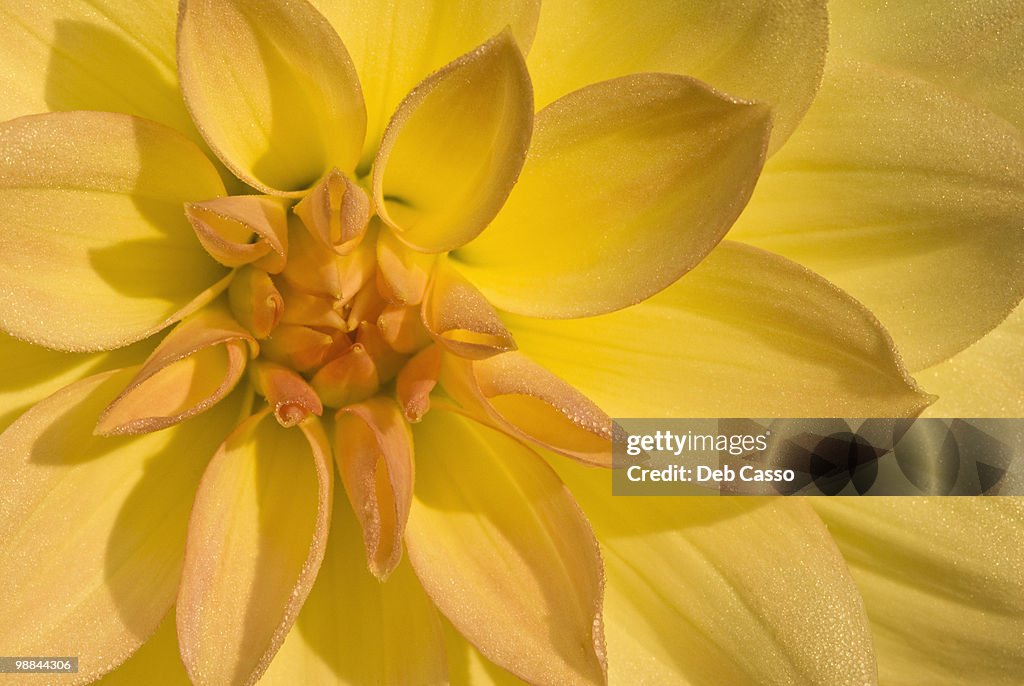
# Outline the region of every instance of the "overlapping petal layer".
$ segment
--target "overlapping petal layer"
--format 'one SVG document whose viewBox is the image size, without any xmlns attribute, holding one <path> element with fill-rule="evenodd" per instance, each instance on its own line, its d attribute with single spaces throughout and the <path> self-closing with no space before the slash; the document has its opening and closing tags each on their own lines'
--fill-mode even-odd
<svg viewBox="0 0 1024 686">
<path fill-rule="evenodd" d="M 498 667 L 481 655 L 477 649 L 452 627 L 450 623 L 443 620 L 446 653 L 450 683 L 468 686 L 522 686 L 526 683 L 511 673 Z"/>
<path fill-rule="evenodd" d="M 806 503 L 799 500 L 722 497 L 612 497 L 610 473 L 583 468 L 560 457 L 550 459 L 587 513 L 602 544 L 608 578 L 606 599 L 610 681 L 634 683 L 681 683 L 693 686 L 795 684 L 858 686 L 876 683 L 872 641 L 863 605 L 844 562 L 825 528 Z"/>
<path fill-rule="evenodd" d="M 359 170 L 359 176 L 365 176 L 369 171 L 387 124 L 402 99 L 430 74 L 509 27 L 521 51 L 525 54 L 531 44 L 541 3 L 537 0 L 478 0 L 474 2 L 422 2 L 418 0 L 312 0 L 332 23 L 351 55 L 361 82 L 368 115 L 366 140 Z"/>
<path fill-rule="evenodd" d="M 132 370 L 103 373 L 77 382 L 35 406 L 0 436 L 0 466 L 9 485 L 0 501 L 0 595 L 4 609 L 0 640 L 13 655 L 80 655 L 79 672 L 66 683 L 87 683 L 113 668 L 150 637 L 173 602 L 182 566 L 188 513 L 205 462 L 214 451 L 223 427 L 237 420 L 238 402 L 228 400 L 204 415 L 171 430 L 129 438 L 94 437 L 95 418 L 132 377 Z"/>
<path fill-rule="evenodd" d="M 606 670 L 601 612 L 603 580 L 601 559 L 591 529 L 566 488 L 535 453 L 501 433 L 448 411 L 434 410 L 413 428 L 417 452 L 417 483 L 406 534 L 407 556 L 432 600 L 462 634 L 491 660 L 531 683 L 604 684 Z"/>
<path fill-rule="evenodd" d="M 945 359 L 984 335 L 1007 315 L 1024 293 L 1024 138 L 1001 118 L 931 83 L 906 74 L 868 64 L 836 60 L 831 63 L 820 91 L 800 130 L 768 164 L 751 201 L 730 235 L 788 256 L 830 279 L 866 304 L 892 334 L 912 370 L 921 369 Z"/>
<path fill-rule="evenodd" d="M 189 140 L 160 124 L 116 113 L 72 112 L 23 117 L 0 124 L 0 144 L 6 152 L 0 163 L 0 250 L 7 266 L 0 273 L 0 329 L 30 342 L 53 348 L 80 351 L 121 347 L 150 335 L 209 300 L 225 271 L 200 248 L 182 212 L 183 202 L 220 195 L 225 191 L 213 166 Z"/>
<path fill-rule="evenodd" d="M 441 381 L 445 391 L 476 419 L 493 425 L 512 436 L 535 441 L 543 446 L 592 465 L 610 467 L 612 458 L 612 421 L 595 403 L 574 388 L 526 356 L 516 352 L 508 352 L 477 361 L 470 361 L 451 355 L 444 355 Z"/>
<path fill-rule="evenodd" d="M 176 625 L 182 658 L 194 684 L 254 684 L 264 672 L 294 622 L 314 582 L 326 547 L 333 497 L 333 469 L 327 437 L 314 417 L 301 425 L 299 430 L 285 430 L 271 417 L 269 409 L 250 417 L 230 435 L 210 462 L 199 487 L 189 524 L 187 549 L 177 601 Z"/>
<path fill-rule="evenodd" d="M 882 0 L 833 0 L 828 4 L 831 23 L 830 49 L 833 53 L 868 61 L 922 78 L 951 91 L 990 110 L 1024 131 L 1024 53 L 1019 49 L 1024 40 L 1024 6 L 1011 0 L 971 0 L 943 3 L 893 3 Z"/>
<path fill-rule="evenodd" d="M 828 17 L 823 0 L 700 0 L 696 1 L 662 0 L 628 3 L 610 0 L 545 0 L 541 5 L 541 19 L 529 62 L 535 81 L 538 105 L 545 105 L 568 92 L 594 82 L 638 72 L 666 72 L 697 77 L 734 96 L 771 105 L 775 124 L 771 146 L 777 150 L 793 131 L 810 104 L 820 80 L 828 42 Z"/>
<path fill-rule="evenodd" d="M 176 4 L 159 0 L 142 0 L 128 4 L 115 0 L 48 0 L 41 2 L 0 5 L 0 45 L 4 46 L 4 69 L 0 70 L 0 89 L 4 94 L 0 107 L 0 121 L 48 111 L 91 110 L 132 114 L 168 125 L 200 141 L 178 92 L 175 68 L 175 45 Z"/>
<path fill-rule="evenodd" d="M 4 334 L 0 333 L 0 377 L 6 381 L 0 389 L 0 433 L 22 414 L 40 400 L 74 382 L 97 373 L 137 365 L 144 361 L 153 343 L 143 342 L 108 353 L 68 353 L 50 350 L 29 344 Z"/>
<path fill-rule="evenodd" d="M 174 622 L 174 611 L 172 607 L 154 634 L 126 661 L 119 667 L 96 682 L 97 686 L 138 686 L 141 682 L 151 686 L 192 686 L 181 662 Z"/>
<path fill-rule="evenodd" d="M 368 569 L 359 526 L 346 499 L 338 496 L 335 502 L 328 548 L 315 584 L 295 624 L 261 682 L 261 686 L 291 686 L 296 683 L 324 685 L 385 684 L 397 686 L 433 686 L 446 683 L 445 650 L 437 612 L 407 562 L 402 562 L 383 584 Z"/>
<path fill-rule="evenodd" d="M 700 261 L 723 236 L 748 200 L 763 162 L 770 124 L 767 107 L 738 102 L 690 78 L 663 74 L 638 74 L 593 85 L 564 97 L 538 113 L 529 155 L 516 188 L 492 225 L 473 242 L 453 253 L 454 262 L 499 308 L 532 316 L 568 318 L 604 313 L 633 304 L 668 286 Z"/>
<path fill-rule="evenodd" d="M 304 0 L 250 3 L 239 0 L 187 0 L 181 4 L 178 38 L 178 70 L 185 101 L 202 135 L 228 168 L 247 183 L 268 193 L 306 190 L 334 166 L 351 173 L 359 157 L 365 129 L 365 113 L 357 75 L 343 44 L 325 18 Z"/>
<path fill-rule="evenodd" d="M 676 284 L 639 305 L 599 317 L 568 321 L 549 321 L 508 315 L 505 319 L 522 351 L 576 387 L 613 417 L 706 416 L 913 416 L 930 400 L 906 374 L 887 334 L 864 307 L 819 277 L 782 258 L 746 245 L 725 242 Z"/>
<path fill-rule="evenodd" d="M 232 391 L 241 378 L 251 350 L 256 350 L 255 340 L 220 307 L 208 307 L 189 317 L 164 338 L 125 389 L 100 415 L 96 430 L 97 434 L 148 433 L 180 422 L 211 407 Z"/>
<path fill-rule="evenodd" d="M 925 683 L 941 686 L 965 686 L 984 683 L 996 686 L 1018 684 L 1024 669 L 1024 553 L 1019 532 L 1024 525 L 1024 507 L 1018 498 L 950 498 L 815 498 L 810 501 L 824 519 L 849 564 L 871 620 L 882 683 L 903 686 Z"/>
<path fill-rule="evenodd" d="M 925 416 L 938 417 L 1024 417 L 1024 305 L 1021 305 L 998 327 L 972 346 L 937 365 L 920 371 L 915 375 L 924 388 L 938 396 L 938 400 L 925 411 Z"/>
</svg>

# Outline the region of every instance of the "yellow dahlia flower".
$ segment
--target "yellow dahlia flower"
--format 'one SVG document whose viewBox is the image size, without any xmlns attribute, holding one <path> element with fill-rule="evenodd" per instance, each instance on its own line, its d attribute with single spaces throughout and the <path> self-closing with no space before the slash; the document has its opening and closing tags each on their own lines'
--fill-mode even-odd
<svg viewBox="0 0 1024 686">
<path fill-rule="evenodd" d="M 1024 509 L 1013 499 L 785 499 L 611 498 L 607 476 L 612 416 L 916 416 L 936 398 L 967 415 L 978 386 L 996 388 L 1000 413 L 1020 415 L 1019 314 L 988 336 L 1024 295 L 1023 6 L 1017 2 L 701 1 L 501 0 L 461 3 L 360 0 L 151 0 L 0 2 L 0 260 L 0 471 L 0 654 L 79 657 L 79 673 L 43 677 L 57 683 L 336 684 L 530 683 L 847 684 L 1015 684 L 1024 672 Z M 6 675 L 3 683 L 38 683 L 39 675 Z"/>
</svg>

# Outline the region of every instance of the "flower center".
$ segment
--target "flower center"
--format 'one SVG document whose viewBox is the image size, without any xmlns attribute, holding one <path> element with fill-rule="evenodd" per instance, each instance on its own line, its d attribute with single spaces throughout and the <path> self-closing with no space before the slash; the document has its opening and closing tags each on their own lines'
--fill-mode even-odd
<svg viewBox="0 0 1024 686">
<path fill-rule="evenodd" d="M 408 367 L 407 377 L 423 366 L 408 363 L 432 341 L 422 322 L 419 306 L 426 284 L 424 275 L 415 273 L 378 240 L 388 231 L 371 211 L 366 193 L 335 169 L 297 202 L 266 196 L 235 196 L 189 205 L 186 210 L 201 243 L 216 260 L 237 269 L 228 289 L 229 308 L 235 319 L 259 341 L 259 351 L 249 368 L 256 388 L 274 408 L 279 423 L 293 427 L 311 414 L 322 414 L 323 407 L 338 408 L 384 393 L 401 395 L 398 376 Z"/>
</svg>

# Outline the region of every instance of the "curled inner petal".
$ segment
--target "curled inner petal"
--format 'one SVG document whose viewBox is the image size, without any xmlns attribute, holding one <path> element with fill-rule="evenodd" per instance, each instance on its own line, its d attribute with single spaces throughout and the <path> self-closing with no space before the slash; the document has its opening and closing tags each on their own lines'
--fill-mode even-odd
<svg viewBox="0 0 1024 686">
<path fill-rule="evenodd" d="M 101 414 L 95 432 L 101 435 L 145 433 L 158 430 L 182 421 L 209 408 L 226 396 L 242 377 L 249 355 L 259 352 L 255 340 L 221 308 L 208 307 L 178 325 L 160 344 L 126 388 Z"/>
</svg>

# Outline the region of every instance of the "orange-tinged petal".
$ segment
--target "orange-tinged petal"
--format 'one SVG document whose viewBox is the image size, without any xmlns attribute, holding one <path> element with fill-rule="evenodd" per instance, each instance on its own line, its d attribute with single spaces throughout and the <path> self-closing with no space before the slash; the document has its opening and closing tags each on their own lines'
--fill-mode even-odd
<svg viewBox="0 0 1024 686">
<path fill-rule="evenodd" d="M 338 254 L 343 255 L 350 253 L 365 236 L 370 216 L 370 201 L 364 190 L 343 175 L 337 168 L 333 168 L 294 208 L 294 212 L 301 218 L 307 229 Z"/>
<path fill-rule="evenodd" d="M 347 331 L 347 323 L 341 314 L 343 302 L 330 296 L 316 295 L 299 290 L 289 281 L 282 279 L 276 284 L 282 297 L 284 305 L 281 321 L 286 324 L 292 324 L 303 325 Z"/>
<path fill-rule="evenodd" d="M 594 403 L 573 387 L 521 353 L 514 351 L 475 361 L 466 360 L 450 355 L 444 355 L 441 383 L 445 390 L 469 413 L 483 412 L 483 417 L 507 433 L 538 442 L 543 446 L 592 465 L 610 467 L 612 458 L 612 423 L 610 418 Z"/>
<path fill-rule="evenodd" d="M 0 642 L 13 655 L 78 655 L 80 672 L 68 682 L 85 683 L 114 668 L 150 637 L 173 602 L 181 571 L 189 509 L 204 466 L 223 436 L 223 428 L 238 420 L 239 395 L 190 421 L 162 432 L 130 437 L 94 437 L 95 418 L 132 377 L 133 369 L 100 374 L 78 381 L 34 406 L 0 436 L 0 468 L 5 476 L 0 491 L 0 597 L 3 603 Z"/>
<path fill-rule="evenodd" d="M 64 350 L 79 351 L 117 348 L 141 339 L 181 318 L 217 293 L 224 269 L 203 252 L 181 210 L 184 202 L 214 197 L 225 192 L 215 169 L 192 142 L 162 125 L 125 115 L 93 112 L 69 112 L 25 117 L 0 124 L 0 147 L 6 152 L 0 162 L 0 248 L 6 267 L 0 274 L 0 329 L 30 342 Z"/>
<path fill-rule="evenodd" d="M 319 366 L 324 360 L 334 343 L 333 338 L 326 333 L 307 326 L 283 324 L 276 327 L 271 335 L 263 343 L 263 353 L 268 359 L 301 372 L 309 371 Z"/>
<path fill-rule="evenodd" d="M 351 173 L 358 161 L 365 129 L 365 113 L 358 78 L 343 44 L 324 17 L 304 0 L 269 0 L 253 4 L 242 0 L 184 0 L 180 5 L 178 35 L 178 72 L 186 104 L 202 135 L 224 164 L 245 182 L 265 192 L 279 194 L 308 189 L 334 166 Z"/>
<path fill-rule="evenodd" d="M 269 419 L 269 408 L 246 420 L 229 436 L 207 467 L 198 490 L 189 525 L 184 567 L 177 602 L 177 632 L 183 660 L 193 684 L 253 684 L 259 679 L 288 633 L 313 585 L 326 548 L 332 505 L 333 473 L 328 439 L 315 418 L 301 424 L 299 430 L 285 429 Z"/>
<path fill-rule="evenodd" d="M 278 273 L 283 269 L 287 256 L 287 220 L 285 203 L 279 198 L 271 196 L 247 196 L 224 197 L 186 205 L 186 213 L 200 242 L 211 256 L 225 266 L 236 267 L 251 263 L 271 273 Z"/>
<path fill-rule="evenodd" d="M 691 78 L 664 74 L 638 74 L 589 86 L 559 100 L 537 114 L 534 138 L 521 178 L 498 217 L 476 240 L 452 254 L 455 262 L 498 308 L 532 316 L 574 318 L 607 312 L 639 302 L 669 285 L 694 266 L 717 244 L 746 204 L 762 166 L 770 127 L 768 107 L 738 102 Z"/>
<path fill-rule="evenodd" d="M 1001 322 L 1024 296 L 1024 239 L 1021 218 L 1024 213 L 1024 141 L 1020 132 L 1001 118 L 955 94 L 906 73 L 837 58 L 830 61 L 822 88 L 797 133 L 766 166 L 756 192 L 729 236 L 787 256 L 831 280 L 866 305 L 889 330 L 913 371 L 932 366 L 967 347 Z"/>
<path fill-rule="evenodd" d="M 314 389 L 298 374 L 292 369 L 268 362 L 260 360 L 253 365 L 253 377 L 256 389 L 265 398 L 272 409 L 279 424 L 286 428 L 298 425 L 311 415 L 322 416 L 323 406 L 320 398 Z"/>
<path fill-rule="evenodd" d="M 371 222 L 366 235 L 347 255 L 341 256 L 332 251 L 322 250 L 322 243 L 297 219 L 291 223 L 289 260 L 281 276 L 292 284 L 294 288 L 308 293 L 333 297 L 346 302 L 352 299 L 365 284 L 373 277 L 375 265 L 375 244 L 379 220 Z"/>
<path fill-rule="evenodd" d="M 332 23 L 352 55 L 365 96 L 368 118 L 367 134 L 360 166 L 360 176 L 365 176 L 369 171 L 386 125 L 402 99 L 427 76 L 509 27 L 524 54 L 533 38 L 540 6 L 539 0 L 477 0 L 473 2 L 423 2 L 419 0 L 346 0 L 312 0 Z"/>
<path fill-rule="evenodd" d="M 422 317 L 424 325 L 438 343 L 459 356 L 476 359 L 516 349 L 516 344 L 492 305 L 480 292 L 445 261 L 436 266 L 422 306 Z"/>
<path fill-rule="evenodd" d="M 379 376 L 373 359 L 362 344 L 356 343 L 318 370 L 311 381 L 313 387 L 328 407 L 339 408 L 351 403 L 361 401 L 374 395 L 380 387 Z"/>
<path fill-rule="evenodd" d="M 297 684 L 315 684 L 319 686 L 350 686 L 358 684 L 380 684 L 390 686 L 440 686 L 447 683 L 444 644 L 438 614 L 407 562 L 402 561 L 384 584 L 368 570 L 359 526 L 345 497 L 337 497 L 335 501 L 328 547 L 315 584 L 293 628 L 261 681 L 259 686 L 293 686 Z"/>
<path fill-rule="evenodd" d="M 433 345 L 419 352 L 405 364 L 399 373 L 396 382 L 396 398 L 400 405 L 407 420 L 413 423 L 419 422 L 430 407 L 430 394 L 437 384 L 440 375 L 442 358 L 442 347 Z"/>
<path fill-rule="evenodd" d="M 359 323 L 356 333 L 356 343 L 363 346 L 374 362 L 381 384 L 390 382 L 397 374 L 400 368 L 406 360 L 406 356 L 392 348 L 385 339 L 380 327 L 371 323 L 372 318 L 368 317 Z"/>
<path fill-rule="evenodd" d="M 398 304 L 417 305 L 422 301 L 436 257 L 434 255 L 421 253 L 410 248 L 400 241 L 393 232 L 384 230 L 380 232 L 377 244 L 377 258 L 379 273 L 387 288 L 389 299 Z"/>
<path fill-rule="evenodd" d="M 100 415 L 95 432 L 102 435 L 148 433 L 178 423 L 210 408 L 230 393 L 241 378 L 250 354 L 257 350 L 255 341 L 224 309 L 208 307 L 193 315 L 180 324 L 161 342 L 126 388 Z"/>
<path fill-rule="evenodd" d="M 406 532 L 407 556 L 429 595 L 454 626 L 489 659 L 531 683 L 598 684 L 606 682 L 602 619 L 603 569 L 595 538 L 570 493 L 540 457 L 513 439 L 459 415 L 435 409 L 413 428 L 417 453 L 417 476 L 414 500 Z"/>
<path fill-rule="evenodd" d="M 612 417 L 914 416 L 931 401 L 907 374 L 888 334 L 862 305 L 820 277 L 787 260 L 759 249 L 726 241 L 678 283 L 641 304 L 600 317 L 565 321 L 504 317 L 522 351 L 593 400 Z"/>
<path fill-rule="evenodd" d="M 283 297 L 266 271 L 248 265 L 236 270 L 228 289 L 228 296 L 231 309 L 241 324 L 259 339 L 265 339 L 271 334 L 283 316 L 284 308 Z"/>
<path fill-rule="evenodd" d="M 377 327 L 383 339 L 394 351 L 404 354 L 411 354 L 425 347 L 432 341 L 429 333 L 423 325 L 419 308 L 411 306 L 388 305 L 382 311 L 377 321 Z"/>
<path fill-rule="evenodd" d="M 385 131 L 373 168 L 373 198 L 377 213 L 405 243 L 422 252 L 441 252 L 459 247 L 477 235 L 498 212 L 518 178 L 530 142 L 533 120 L 532 90 L 523 57 L 510 32 L 505 31 L 422 81 L 399 106 Z"/>
<path fill-rule="evenodd" d="M 575 88 L 636 72 L 663 72 L 693 76 L 735 96 L 771 105 L 774 122 L 771 149 L 778 149 L 797 126 L 812 101 L 820 81 L 829 42 L 829 23 L 825 0 L 730 0 L 726 3 L 710 1 L 646 0 L 641 3 L 625 3 L 614 0 L 543 0 L 536 40 L 528 61 L 536 83 L 539 105 L 545 105 Z"/>
<path fill-rule="evenodd" d="M 608 576 L 606 605 L 610 682 L 615 683 L 683 683 L 698 686 L 740 685 L 747 686 L 869 686 L 878 683 L 872 639 L 864 606 L 846 564 L 821 521 L 803 499 L 719 497 L 612 497 L 610 471 L 590 469 L 554 456 L 551 461 L 586 511 L 602 544 Z"/>
<path fill-rule="evenodd" d="M 413 491 L 414 471 L 412 433 L 398 405 L 390 398 L 379 396 L 359 403 L 346 406 L 335 417 L 335 457 L 344 486 L 361 527 L 370 571 L 383 582 L 401 561 L 403 534 L 408 518 Z"/>
<path fill-rule="evenodd" d="M 808 498 L 825 521 L 849 565 L 872 623 L 881 683 L 896 686 L 913 686 L 924 683 L 946 686 L 1015 686 L 1024 672 L 1024 548 L 1020 545 L 1024 508 L 1019 497 L 974 498 L 965 497 L 895 498 Z"/>
</svg>

